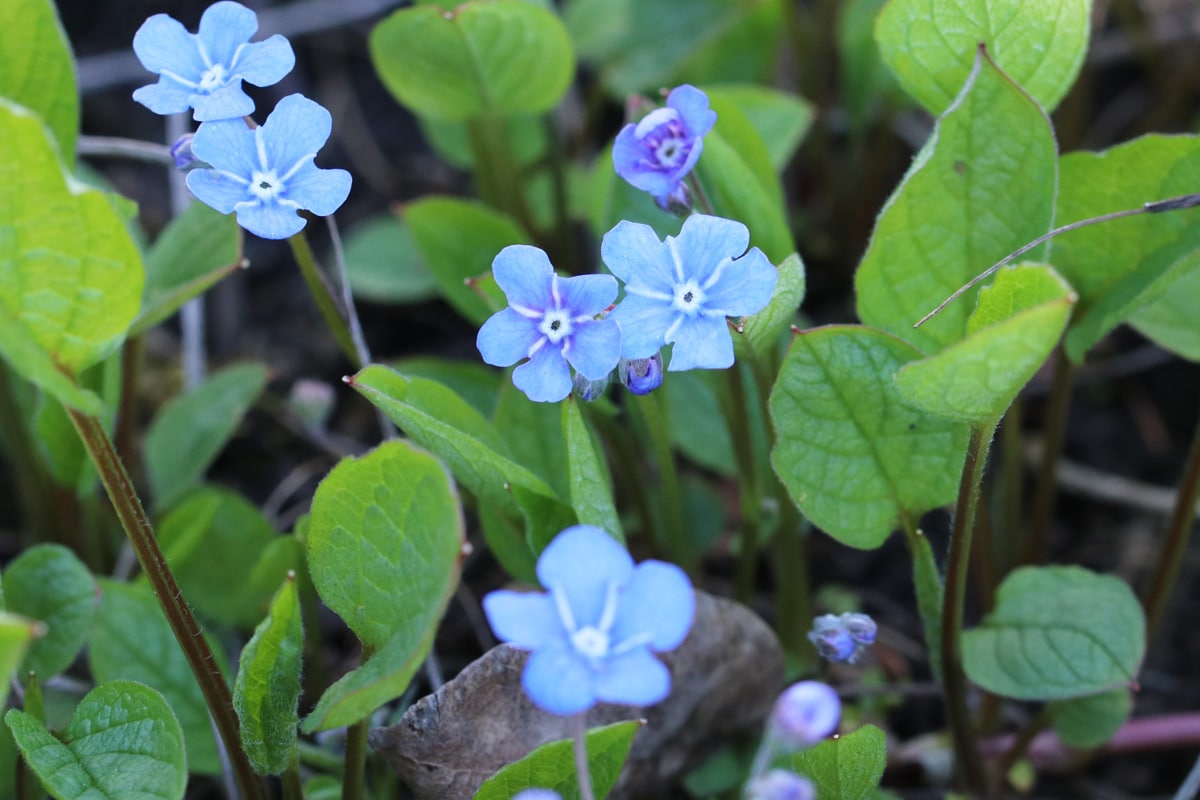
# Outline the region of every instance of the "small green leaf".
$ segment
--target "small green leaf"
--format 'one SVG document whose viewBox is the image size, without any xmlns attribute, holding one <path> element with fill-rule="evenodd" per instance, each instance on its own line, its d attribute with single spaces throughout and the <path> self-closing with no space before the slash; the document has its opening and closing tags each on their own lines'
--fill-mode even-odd
<svg viewBox="0 0 1200 800">
<path fill-rule="evenodd" d="M 40 624 L 0 609 L 0 682 L 0 702 L 6 701 L 11 684 L 18 667 L 22 662 L 34 637 L 46 633 Z"/>
<path fill-rule="evenodd" d="M 1127 321 L 1142 334 L 1164 348 L 1188 360 L 1200 362 L 1200 327 L 1195 325 L 1195 309 L 1200 306 L 1200 249 L 1196 249 L 1173 264 L 1155 285 L 1154 295 L 1141 298 Z"/>
<path fill-rule="evenodd" d="M 905 516 L 914 518 L 955 498 L 967 440 L 966 426 L 936 417 L 904 403 L 894 384 L 894 375 L 902 365 L 920 358 L 920 353 L 897 338 L 873 329 L 851 326 L 831 326 L 802 333 L 794 338 L 769 400 L 778 437 L 770 457 L 775 470 L 802 511 L 817 525 L 844 544 L 865 549 L 879 547 Z"/>
<path fill-rule="evenodd" d="M 155 501 L 155 508 L 164 509 L 175 503 L 200 479 L 231 437 L 249 408 L 266 384 L 268 372 L 265 366 L 254 362 L 229 367 L 211 375 L 202 385 L 176 398 L 164 405 L 147 432 L 144 455 L 147 475 Z"/>
<path fill-rule="evenodd" d="M 794 252 L 778 266 L 778 278 L 772 298 L 765 308 L 745 321 L 744 334 L 757 358 L 763 358 L 778 346 L 781 334 L 795 321 L 798 310 L 803 301 L 806 290 L 806 277 L 804 265 L 799 255 Z"/>
<path fill-rule="evenodd" d="M 146 684 L 163 694 L 182 727 L 189 769 L 192 773 L 211 775 L 220 773 L 222 768 L 206 703 L 189 665 L 165 617 L 150 591 L 143 587 L 102 580 L 101 585 L 103 596 L 87 651 L 88 664 L 95 680 L 101 682 L 125 679 Z M 225 667 L 220 648 L 212 646 L 220 666 Z"/>
<path fill-rule="evenodd" d="M 941 667 L 941 626 L 944 604 L 944 581 L 928 539 L 919 529 L 915 536 L 911 537 L 910 548 L 913 560 L 913 577 L 919 615 L 921 619 L 931 669 L 937 682 L 942 680 Z"/>
<path fill-rule="evenodd" d="M 539 746 L 522 759 L 507 765 L 485 781 L 474 795 L 472 800 L 508 800 L 522 790 L 529 788 L 545 788 L 558 792 L 564 800 L 579 800 L 580 795 L 573 755 L 573 740 L 560 740 Z M 643 724 L 636 719 L 589 729 L 586 735 L 589 767 L 595 797 L 605 798 L 618 780 L 634 736 Z"/>
<path fill-rule="evenodd" d="M 383 215 L 354 227 L 345 239 L 345 257 L 347 276 L 355 296 L 370 301 L 392 303 L 412 303 L 436 297 L 438 293 L 437 284 L 422 261 L 411 233 L 403 222 L 391 215 Z"/>
<path fill-rule="evenodd" d="M 121 680 L 104 683 L 87 694 L 76 709 L 60 742 L 37 718 L 13 708 L 4 717 L 11 730 L 22 753 L 46 790 L 58 800 L 177 800 L 183 798 L 188 779 L 181 726 L 163 696 L 150 687 L 131 681 Z"/>
<path fill-rule="evenodd" d="M 998 588 L 995 610 L 984 618 L 979 627 L 965 632 L 963 639 L 964 669 L 970 679 L 987 690 L 1003 696 L 1029 700 L 1064 699 L 1099 693 L 1134 681 L 1145 651 L 1145 622 L 1142 609 L 1129 587 L 1116 577 L 1099 575 L 1078 567 L 1025 567 L 1011 573 Z"/>
<path fill-rule="evenodd" d="M 601 455 L 602 451 L 584 420 L 577 400 L 571 396 L 562 406 L 562 422 L 567 451 L 571 506 L 575 511 L 579 523 L 597 526 L 624 543 L 624 538 L 619 516 L 615 506 L 608 466 Z"/>
<path fill-rule="evenodd" d="M 1132 713 L 1133 701 L 1129 690 L 1124 687 L 1089 696 L 1051 702 L 1048 706 L 1055 731 L 1064 743 L 1073 748 L 1092 748 L 1102 746 L 1117 732 Z"/>
<path fill-rule="evenodd" d="M 304 639 L 299 601 L 294 576 L 289 575 L 271 605 L 269 615 L 259 625 L 242 653 L 233 693 L 234 706 L 239 719 L 241 742 L 253 768 L 262 775 L 281 774 L 287 767 L 296 742 Z"/>
<path fill-rule="evenodd" d="M 935 131 L 882 211 L 856 278 L 859 314 L 864 323 L 887 330 L 931 354 L 961 339 L 973 304 L 973 291 L 953 302 L 922 327 L 914 329 L 913 324 L 975 276 L 1021 246 L 1047 232 L 1052 224 L 1056 186 L 1056 144 L 1049 121 L 1040 108 L 989 60 L 981 57 L 954 105 L 939 120 Z"/>
<path fill-rule="evenodd" d="M 865 725 L 852 733 L 824 741 L 792 756 L 792 767 L 796 772 L 809 778 L 816 785 L 818 797 L 822 800 L 865 800 L 877 789 L 886 766 L 886 734 L 874 725 Z"/>
<path fill-rule="evenodd" d="M 927 359 L 905 365 L 896 375 L 897 388 L 908 401 L 933 414 L 983 425 L 997 423 L 1013 400 L 1049 356 L 1064 331 L 1075 299 L 1074 291 L 1046 265 L 1024 264 L 1000 270 L 993 285 L 979 292 L 978 308 L 967 323 L 968 337 Z"/>
<path fill-rule="evenodd" d="M 941 114 L 954 98 L 970 69 L 978 44 L 985 44 L 993 60 L 1047 110 L 1053 110 L 1075 81 L 1087 49 L 1091 23 L 1091 0 L 1058 0 L 1054 2 L 1030 4 L 1024 0 L 957 0 L 951 4 L 934 0 L 891 0 L 878 17 L 876 32 L 883 58 L 906 90 L 932 114 Z"/>
<path fill-rule="evenodd" d="M 79 93 L 76 88 L 75 67 L 69 42 L 60 22 L 54 3 L 49 0 L 24 0 L 0 5 L 0 96 L 21 104 L 39 114 L 54 135 L 65 164 L 74 164 L 76 141 L 80 128 Z"/>
<path fill-rule="evenodd" d="M 456 122 L 482 116 L 545 112 L 554 107 L 570 85 L 575 70 L 573 49 L 565 27 L 553 12 L 518 0 L 498 0 L 494 2 L 462 4 L 452 11 L 426 6 L 398 10 L 374 27 L 370 37 L 370 55 L 381 80 L 397 100 L 418 115 Z"/>
<path fill-rule="evenodd" d="M 430 274 L 445 300 L 474 324 L 482 324 L 496 309 L 465 281 L 486 276 L 490 271 L 493 259 L 505 246 L 529 242 L 528 238 L 510 218 L 480 203 L 451 198 L 429 197 L 406 206 L 403 211 L 403 219 Z"/>
<path fill-rule="evenodd" d="M 8 611 L 45 624 L 46 634 L 33 642 L 22 669 L 36 672 L 39 679 L 43 681 L 64 671 L 75 659 L 87 639 L 98 602 L 97 585 L 85 565 L 69 550 L 62 546 L 49 544 L 30 547 L 9 564 L 3 575 L 5 607 Z"/>
<path fill-rule="evenodd" d="M 815 115 L 812 105 L 800 97 L 753 84 L 722 84 L 704 87 L 709 97 L 712 108 L 717 111 L 719 120 L 727 108 L 735 109 L 754 128 L 765 147 L 769 163 L 776 174 L 782 172 L 790 161 L 801 141 L 811 125 Z"/>
</svg>

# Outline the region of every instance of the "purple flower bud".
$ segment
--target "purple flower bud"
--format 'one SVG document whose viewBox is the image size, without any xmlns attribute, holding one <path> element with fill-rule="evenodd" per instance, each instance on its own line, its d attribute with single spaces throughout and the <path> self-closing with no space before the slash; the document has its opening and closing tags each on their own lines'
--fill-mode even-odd
<svg viewBox="0 0 1200 800">
<path fill-rule="evenodd" d="M 846 630 L 839 628 L 832 628 L 820 631 L 815 630 L 808 633 L 808 637 L 815 647 L 822 658 L 832 662 L 854 662 L 856 655 L 857 645 L 852 636 Z"/>
<path fill-rule="evenodd" d="M 197 161 L 195 156 L 192 151 L 192 142 L 194 135 L 193 133 L 187 133 L 182 136 L 171 145 L 170 152 L 178 169 L 183 170 L 188 168 Z"/>
<path fill-rule="evenodd" d="M 746 800 L 813 800 L 817 797 L 816 790 L 811 781 L 794 773 L 780 769 L 773 769 L 754 779 L 746 786 L 745 793 Z"/>
<path fill-rule="evenodd" d="M 874 643 L 877 635 L 878 627 L 874 620 L 869 615 L 851 612 L 842 614 L 841 619 L 844 627 L 857 644 L 867 646 Z"/>
<path fill-rule="evenodd" d="M 844 662 L 855 663 L 869 645 L 874 643 L 877 633 L 877 625 L 869 615 L 852 612 L 848 612 L 840 615 L 827 614 L 815 618 L 812 631 L 808 632 L 808 637 L 822 657 L 832 662 Z"/>
<path fill-rule="evenodd" d="M 611 373 L 598 380 L 587 379 L 583 374 L 576 372 L 573 377 L 572 386 L 572 393 L 578 398 L 584 401 L 594 401 L 603 395 L 610 381 Z"/>
<path fill-rule="evenodd" d="M 621 381 L 630 392 L 639 395 L 646 395 L 659 387 L 663 380 L 663 365 L 661 352 L 657 352 L 648 358 L 632 359 L 621 359 L 618 366 L 618 373 Z"/>
<path fill-rule="evenodd" d="M 809 747 L 825 738 L 836 729 L 840 719 L 841 706 L 837 693 L 827 685 L 813 681 L 804 681 L 795 684 L 784 691 L 777 700 L 768 723 L 768 737 L 780 745 L 793 749 Z"/>
<path fill-rule="evenodd" d="M 686 218 L 691 214 L 693 206 L 691 192 L 687 184 L 681 182 L 668 195 L 657 196 L 653 199 L 662 210 L 680 217 Z"/>
</svg>

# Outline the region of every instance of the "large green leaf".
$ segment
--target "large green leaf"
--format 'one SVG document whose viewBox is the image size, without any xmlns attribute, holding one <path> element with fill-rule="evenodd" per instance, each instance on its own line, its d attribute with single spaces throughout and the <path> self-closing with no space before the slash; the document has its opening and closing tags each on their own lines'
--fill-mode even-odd
<svg viewBox="0 0 1200 800">
<path fill-rule="evenodd" d="M 1074 82 L 1086 53 L 1091 24 L 1091 0 L 1058 0 L 1032 3 L 1020 0 L 891 0 L 878 17 L 876 35 L 884 59 L 907 91 L 934 115 L 941 114 L 953 100 L 970 69 L 978 44 L 985 44 L 992 58 L 1043 107 L 1052 111 Z"/>
<path fill-rule="evenodd" d="M 1175 262 L 1155 285 L 1153 295 L 1149 292 L 1140 297 L 1128 319 L 1129 323 L 1145 336 L 1165 348 L 1191 361 L 1200 361 L 1200 326 L 1196 326 L 1195 309 L 1200 306 L 1200 248 Z"/>
<path fill-rule="evenodd" d="M 1051 226 L 1056 185 L 1056 146 L 1050 123 L 1039 107 L 989 60 L 980 58 L 957 100 L 939 121 L 934 133 L 882 211 L 856 278 L 859 313 L 864 323 L 885 329 L 931 354 L 962 338 L 974 298 L 970 292 L 941 311 L 939 315 L 916 330 L 913 324 L 976 275 L 1021 246 L 1045 233 Z"/>
<path fill-rule="evenodd" d="M 1090 695 L 1133 683 L 1145 652 L 1145 619 L 1140 605 L 1126 583 L 1114 577 L 1099 575 L 1079 567 L 1024 567 L 1010 574 L 998 588 L 995 608 L 976 628 L 963 633 L 964 669 L 971 680 L 995 694 L 1027 700 L 1054 700 Z"/>
<path fill-rule="evenodd" d="M 345 255 L 347 276 L 355 297 L 378 302 L 403 303 L 422 301 L 437 296 L 438 290 L 436 283 L 421 259 L 410 231 L 404 223 L 392 215 L 382 215 L 357 226 L 346 236 Z"/>
<path fill-rule="evenodd" d="M 1073 748 L 1093 748 L 1104 744 L 1117 732 L 1132 713 L 1133 701 L 1129 688 L 1121 687 L 1099 694 L 1051 702 L 1047 707 L 1056 733 L 1064 743 Z"/>
<path fill-rule="evenodd" d="M 68 166 L 74 162 L 76 141 L 79 130 L 79 94 L 76 88 L 75 66 L 68 40 L 59 20 L 54 3 L 49 0 L 21 0 L 0 4 L 0 96 L 21 104 L 37 113 L 54 134 L 60 152 Z"/>
<path fill-rule="evenodd" d="M 300 605 L 294 575 L 289 575 L 271 605 L 269 614 L 260 624 L 242 652 L 233 693 L 234 706 L 238 716 L 241 742 L 253 768 L 261 774 L 279 774 L 287 768 L 297 738 L 298 704 L 301 691 L 301 672 L 304 641 Z"/>
<path fill-rule="evenodd" d="M 36 717 L 13 708 L 4 716 L 27 763 L 38 776 L 46 790 L 58 800 L 179 800 L 184 796 L 188 775 L 180 725 L 164 697 L 150 687 L 125 680 L 105 683 L 90 691 L 79 704 L 60 742 Z"/>
<path fill-rule="evenodd" d="M 517 0 L 497 0 L 486 3 L 464 3 L 452 11 L 428 6 L 400 9 L 378 24 L 370 34 L 370 55 L 381 80 L 398 101 L 419 115 L 454 121 L 490 115 L 502 116 L 550 110 L 559 101 L 574 77 L 574 55 L 567 31 L 554 12 Z"/>
<path fill-rule="evenodd" d="M 770 457 L 775 470 L 802 511 L 816 524 L 843 543 L 858 548 L 878 548 L 906 515 L 912 518 L 951 501 L 956 495 L 967 439 L 967 426 L 928 414 L 904 402 L 894 384 L 895 373 L 902 365 L 920 358 L 920 353 L 895 337 L 873 329 L 851 326 L 830 326 L 796 335 L 769 399 L 777 437 Z"/>
<path fill-rule="evenodd" d="M 229 367 L 211 375 L 202 385 L 168 402 L 155 418 L 147 433 L 144 453 L 146 469 L 156 508 L 163 509 L 175 503 L 200 479 L 231 437 L 247 411 L 267 383 L 268 371 L 263 364 L 247 363 Z"/>
<path fill-rule="evenodd" d="M 33 642 L 23 665 L 23 670 L 36 672 L 41 682 L 62 672 L 73 662 L 85 643 L 98 602 L 97 586 L 89 571 L 71 551 L 60 545 L 47 544 L 30 547 L 8 565 L 3 574 L 4 603 L 8 611 L 45 624 L 45 635 Z"/>
<path fill-rule="evenodd" d="M 824 741 L 811 748 L 795 754 L 791 759 L 793 769 L 813 781 L 817 789 L 817 796 L 823 800 L 867 800 L 878 787 L 886 765 L 886 734 L 874 725 L 866 725 L 851 733 Z"/>
<path fill-rule="evenodd" d="M 524 789 L 532 788 L 550 789 L 559 793 L 564 800 L 579 800 L 580 795 L 573 755 L 573 740 L 562 740 L 541 745 L 523 758 L 504 767 L 483 783 L 472 800 L 508 800 Z M 630 720 L 588 730 L 586 737 L 589 769 L 595 797 L 602 798 L 607 796 L 619 777 L 633 739 L 643 723 L 637 720 Z"/>
<path fill-rule="evenodd" d="M 603 452 L 585 421 L 577 400 L 572 397 L 562 404 L 562 423 L 568 461 L 569 485 L 569 495 L 579 523 L 597 526 L 623 542 L 624 538 L 619 516 L 613 500 L 613 492 L 608 466 L 603 457 Z"/>
<path fill-rule="evenodd" d="M 492 418 L 492 426 L 504 443 L 503 453 L 535 474 L 549 485 L 558 497 L 569 498 L 569 474 L 566 445 L 561 412 L 558 404 L 533 402 L 505 376 L 497 394 L 495 412 Z"/>
<path fill-rule="evenodd" d="M 104 358 L 119 346 L 138 309 L 144 277 L 140 257 L 108 195 L 82 187 L 65 174 L 57 152 L 40 120 L 27 110 L 0 99 L 0 218 L 0 347 L 0 351 L 23 376 L 54 394 L 65 404 L 80 407 L 80 394 L 70 391 L 71 380 L 61 373 L 75 374 Z"/>
<path fill-rule="evenodd" d="M 1045 361 L 1062 336 L 1076 296 L 1069 286 L 1048 266 L 1028 263 L 1000 270 L 993 285 L 979 292 L 977 308 L 967 323 L 968 336 L 932 357 L 903 366 L 896 374 L 896 383 L 903 397 L 930 413 L 983 425 L 996 425 L 1012 401 Z"/>
</svg>

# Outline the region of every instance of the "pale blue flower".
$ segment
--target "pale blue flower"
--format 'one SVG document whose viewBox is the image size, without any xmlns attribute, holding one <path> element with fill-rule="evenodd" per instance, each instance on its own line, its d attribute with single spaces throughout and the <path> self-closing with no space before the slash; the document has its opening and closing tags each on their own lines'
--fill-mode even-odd
<svg viewBox="0 0 1200 800">
<path fill-rule="evenodd" d="M 716 113 L 710 109 L 707 96 L 697 88 L 686 84 L 675 88 L 668 95 L 665 107 L 654 110 L 638 122 L 626 125 L 617 135 L 613 149 L 614 166 L 617 173 L 632 185 L 653 195 L 661 208 L 668 209 L 672 204 L 687 203 L 687 196 L 679 191 L 683 180 L 695 165 L 702 152 L 704 135 L 710 131 L 716 122 Z"/>
<path fill-rule="evenodd" d="M 794 684 L 784 691 L 777 700 L 768 722 L 767 740 L 776 746 L 792 749 L 806 748 L 822 740 L 835 731 L 840 720 L 841 704 L 837 693 L 828 685 L 813 681 L 803 681 Z"/>
<path fill-rule="evenodd" d="M 694 215 L 686 219 L 678 236 L 659 241 L 651 227 L 623 220 L 603 237 L 602 258 L 611 271 L 625 283 L 625 297 L 610 315 L 622 328 L 622 356 L 630 359 L 649 358 L 667 344 L 675 344 L 667 371 L 729 367 L 734 361 L 733 345 L 726 318 L 755 314 L 769 302 L 777 280 L 777 272 L 759 248 L 748 249 L 749 231 L 742 223 L 713 216 Z"/>
<path fill-rule="evenodd" d="M 160 75 L 158 83 L 141 87 L 133 93 L 133 99 L 159 114 L 179 113 L 192 108 L 197 122 L 245 117 L 254 111 L 254 101 L 241 89 L 243 80 L 260 87 L 275 84 L 293 69 L 295 58 L 291 46 L 283 36 L 277 34 L 262 42 L 250 43 L 249 39 L 258 30 L 257 14 L 239 3 L 223 0 L 212 5 L 202 14 L 198 34 L 190 34 L 182 24 L 166 14 L 155 14 L 145 21 L 134 36 L 133 50 L 145 68 Z"/>
<path fill-rule="evenodd" d="M 869 615 L 853 612 L 848 612 L 840 615 L 827 614 L 814 618 L 813 628 L 807 635 L 822 657 L 832 662 L 844 662 L 855 663 L 868 646 L 874 643 L 877 633 L 877 625 Z"/>
<path fill-rule="evenodd" d="M 748 783 L 744 792 L 745 800 L 816 800 L 817 794 L 815 787 L 809 780 L 792 772 L 780 769 L 773 769 L 755 778 Z"/>
<path fill-rule="evenodd" d="M 651 560 L 636 566 L 626 550 L 604 531 L 594 526 L 578 525 L 563 530 L 543 551 L 537 563 L 537 577 L 548 593 L 493 592 L 484 597 L 483 608 L 498 639 L 531 652 L 521 680 L 526 693 L 535 704 L 548 712 L 564 716 L 582 712 L 599 702 L 644 706 L 662 701 L 670 691 L 670 672 L 651 653 L 670 651 L 684 642 L 694 617 L 694 593 L 686 574 L 674 565 Z"/>
<path fill-rule="evenodd" d="M 554 791 L 548 789 L 538 788 L 532 788 L 523 790 L 513 797 L 512 800 L 562 800 L 561 795 Z"/>
<path fill-rule="evenodd" d="M 611 318 L 594 319 L 616 299 L 617 283 L 610 275 L 590 275 L 562 278 L 557 275 L 543 250 L 527 245 L 513 245 L 505 248 L 495 257 L 492 267 L 493 276 L 511 304 L 488 319 L 477 334 L 477 346 L 485 362 L 502 368 L 528 358 L 513 374 L 513 383 L 535 402 L 558 402 L 571 392 L 572 380 L 568 364 L 589 381 L 601 381 L 616 367 L 620 356 L 621 331 Z"/>
<path fill-rule="evenodd" d="M 352 176 L 342 169 L 320 169 L 314 163 L 315 155 L 331 134 L 331 116 L 323 106 L 295 93 L 281 100 L 262 126 L 252 129 L 241 119 L 210 122 L 200 125 L 191 144 L 196 157 L 208 163 L 212 169 L 195 169 L 187 175 L 187 186 L 198 199 L 224 214 L 236 212 L 238 223 L 250 232 L 267 239 L 284 239 L 302 230 L 306 221 L 298 213 L 302 208 L 322 217 L 334 213 L 348 197 Z"/>
</svg>

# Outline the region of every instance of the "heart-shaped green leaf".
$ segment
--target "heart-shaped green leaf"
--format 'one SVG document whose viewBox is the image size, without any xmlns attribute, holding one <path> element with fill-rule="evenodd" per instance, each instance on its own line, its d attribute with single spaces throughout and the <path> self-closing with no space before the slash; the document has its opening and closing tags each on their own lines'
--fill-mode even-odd
<svg viewBox="0 0 1200 800">
<path fill-rule="evenodd" d="M 76 140 L 79 130 L 79 93 L 76 88 L 75 67 L 69 42 L 63 29 L 54 4 L 51 0 L 24 0 L 0 5 L 0 96 L 21 104 L 39 114 L 53 133 L 66 165 L 74 164 Z"/>
<path fill-rule="evenodd" d="M 883 731 L 872 725 L 865 725 L 854 732 L 821 742 L 815 746 L 792 755 L 792 767 L 796 772 L 809 778 L 817 787 L 817 796 L 823 800 L 865 800 L 878 788 L 887 761 L 886 737 Z"/>
<path fill-rule="evenodd" d="M 4 604 L 8 611 L 45 624 L 45 635 L 33 642 L 22 668 L 37 672 L 39 680 L 43 681 L 60 673 L 72 663 L 86 641 L 99 599 L 97 586 L 90 572 L 71 551 L 59 545 L 37 545 L 26 550 L 7 566 L 3 575 Z"/>
</svg>

